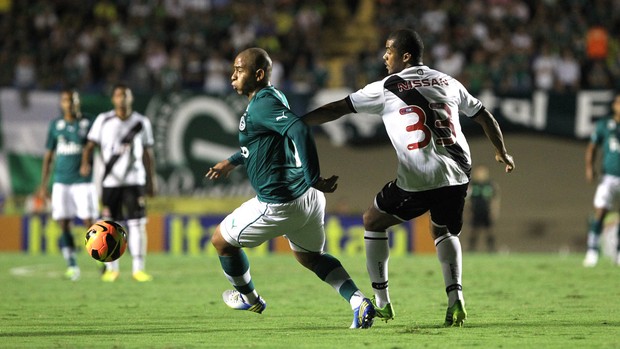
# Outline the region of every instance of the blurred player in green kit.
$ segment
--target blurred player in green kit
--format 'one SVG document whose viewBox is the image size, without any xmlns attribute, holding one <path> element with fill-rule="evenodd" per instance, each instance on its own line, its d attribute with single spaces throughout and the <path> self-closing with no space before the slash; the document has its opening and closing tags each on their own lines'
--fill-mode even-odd
<svg viewBox="0 0 620 349">
<path fill-rule="evenodd" d="M 584 267 L 594 267 L 598 262 L 600 251 L 600 238 L 603 228 L 604 220 L 611 211 L 620 207 L 620 123 L 620 93 L 616 93 L 612 105 L 613 115 L 597 121 L 586 150 L 586 180 L 592 184 L 596 177 L 595 165 L 598 150 L 602 148 L 602 166 L 601 177 L 594 196 L 593 205 L 595 210 L 588 233 L 586 255 L 583 261 Z M 616 252 L 615 264 L 620 265 L 620 253 Z M 620 236 L 620 226 L 618 232 Z M 620 239 L 618 246 L 620 248 Z"/>
<path fill-rule="evenodd" d="M 79 172 L 82 156 L 82 150 L 85 143 L 87 134 L 92 124 L 92 120 L 81 115 L 79 94 L 75 91 L 67 89 L 60 93 L 60 103 L 62 115 L 51 121 L 49 127 L 46 144 L 46 150 L 43 161 L 41 183 L 38 192 L 40 198 L 48 197 L 48 185 L 51 175 L 53 181 L 51 197 L 52 218 L 59 223 L 62 233 L 60 240 L 61 252 L 67 263 L 68 267 L 65 273 L 65 277 L 73 281 L 78 280 L 80 276 L 80 270 L 77 264 L 75 252 L 75 243 L 71 230 L 71 222 L 76 217 L 80 218 L 85 226 L 89 227 L 99 215 L 99 202 L 97 192 L 91 175 L 83 176 Z"/>
</svg>

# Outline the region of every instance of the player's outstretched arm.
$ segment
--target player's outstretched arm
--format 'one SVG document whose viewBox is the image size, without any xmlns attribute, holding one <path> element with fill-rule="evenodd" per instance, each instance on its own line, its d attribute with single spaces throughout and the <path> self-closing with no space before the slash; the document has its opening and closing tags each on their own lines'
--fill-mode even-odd
<svg viewBox="0 0 620 349">
<path fill-rule="evenodd" d="M 508 154 L 505 145 L 502 132 L 497 121 L 489 111 L 484 109 L 473 118 L 474 121 L 481 125 L 487 137 L 491 142 L 495 148 L 496 153 L 495 158 L 498 162 L 506 164 L 505 171 L 507 173 L 512 172 L 515 167 L 514 161 L 512 156 Z"/>
<path fill-rule="evenodd" d="M 302 120 L 308 125 L 313 126 L 332 121 L 337 119 L 344 115 L 349 114 L 355 112 L 346 101 L 346 98 L 338 101 L 327 104 L 312 111 L 302 116 Z"/>
<path fill-rule="evenodd" d="M 224 159 L 226 160 L 221 161 L 209 169 L 209 170 L 205 176 L 206 177 L 211 180 L 217 179 L 223 176 L 228 177 L 230 173 L 236 166 L 231 163 L 228 159 Z"/>
</svg>

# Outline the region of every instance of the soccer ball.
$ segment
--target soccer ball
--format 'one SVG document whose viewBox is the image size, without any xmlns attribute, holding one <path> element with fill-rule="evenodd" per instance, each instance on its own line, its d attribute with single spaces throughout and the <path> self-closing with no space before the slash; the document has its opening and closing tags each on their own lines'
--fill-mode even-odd
<svg viewBox="0 0 620 349">
<path fill-rule="evenodd" d="M 118 223 L 110 220 L 101 220 L 93 224 L 86 233 L 85 240 L 85 244 L 86 250 L 90 256 L 99 261 L 104 262 L 110 262 L 116 260 L 121 257 L 125 250 L 127 245 L 126 232 L 124 228 Z"/>
</svg>

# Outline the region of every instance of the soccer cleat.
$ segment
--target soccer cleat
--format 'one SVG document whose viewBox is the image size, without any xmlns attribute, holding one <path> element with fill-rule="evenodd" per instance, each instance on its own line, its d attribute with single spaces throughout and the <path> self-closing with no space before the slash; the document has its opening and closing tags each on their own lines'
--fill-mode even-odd
<svg viewBox="0 0 620 349">
<path fill-rule="evenodd" d="M 372 297 L 371 301 L 376 312 L 376 317 L 377 317 L 383 320 L 384 320 L 387 324 L 388 320 L 393 320 L 395 315 L 395 312 L 391 303 L 389 303 L 385 306 L 383 308 L 379 308 L 377 305 L 375 296 Z"/>
<path fill-rule="evenodd" d="M 374 319 L 376 315 L 376 311 L 374 306 L 371 300 L 367 298 L 364 298 L 361 303 L 360 306 L 354 309 L 354 314 L 353 321 L 350 328 L 354 329 L 359 328 L 365 329 L 369 328 L 373 325 Z"/>
<path fill-rule="evenodd" d="M 72 267 L 68 267 L 64 275 L 65 278 L 72 281 L 77 281 L 80 277 L 80 271 L 79 267 L 75 266 L 70 266 Z"/>
<path fill-rule="evenodd" d="M 113 282 L 117 280 L 119 276 L 120 273 L 118 271 L 114 271 L 106 270 L 101 276 L 101 280 L 105 282 Z"/>
<path fill-rule="evenodd" d="M 147 282 L 152 281 L 153 277 L 145 272 L 141 270 L 134 273 L 133 274 L 133 279 L 139 282 Z"/>
<path fill-rule="evenodd" d="M 462 327 L 464 321 L 467 317 L 467 313 L 462 300 L 457 300 L 452 306 L 448 307 L 444 324 L 445 327 Z"/>
<path fill-rule="evenodd" d="M 233 309 L 238 310 L 246 310 L 260 314 L 263 312 L 267 305 L 265 301 L 259 295 L 257 302 L 254 304 L 248 304 L 244 299 L 241 293 L 235 290 L 225 290 L 222 295 L 224 301 L 226 305 Z"/>
<path fill-rule="evenodd" d="M 588 249 L 588 250 L 585 257 L 583 261 L 583 266 L 586 267 L 593 267 L 597 265 L 599 257 L 598 251 L 597 251 L 593 249 Z"/>
</svg>

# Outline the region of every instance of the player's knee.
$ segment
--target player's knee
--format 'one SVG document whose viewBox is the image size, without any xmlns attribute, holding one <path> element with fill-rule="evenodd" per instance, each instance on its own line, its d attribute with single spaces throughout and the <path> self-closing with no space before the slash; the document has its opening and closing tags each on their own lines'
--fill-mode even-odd
<svg viewBox="0 0 620 349">
<path fill-rule="evenodd" d="M 382 231 L 386 229 L 388 227 L 386 227 L 379 221 L 378 216 L 374 214 L 369 210 L 367 210 L 363 215 L 363 224 L 366 231 Z"/>
<path fill-rule="evenodd" d="M 234 252 L 237 248 L 229 244 L 223 237 L 221 232 L 219 224 L 216 228 L 214 233 L 211 239 L 211 244 L 214 246 L 218 253 L 219 256 L 228 255 Z"/>
<path fill-rule="evenodd" d="M 459 237 L 462 227 L 462 222 L 460 222 L 444 225 L 437 224 L 431 220 L 431 233 L 434 240 L 448 234 L 452 236 Z"/>
<path fill-rule="evenodd" d="M 438 225 L 434 224 L 436 223 L 432 223 L 432 227 L 431 232 L 433 239 L 437 239 L 449 233 L 451 233 L 450 232 L 447 227 L 448 226 Z"/>
</svg>

